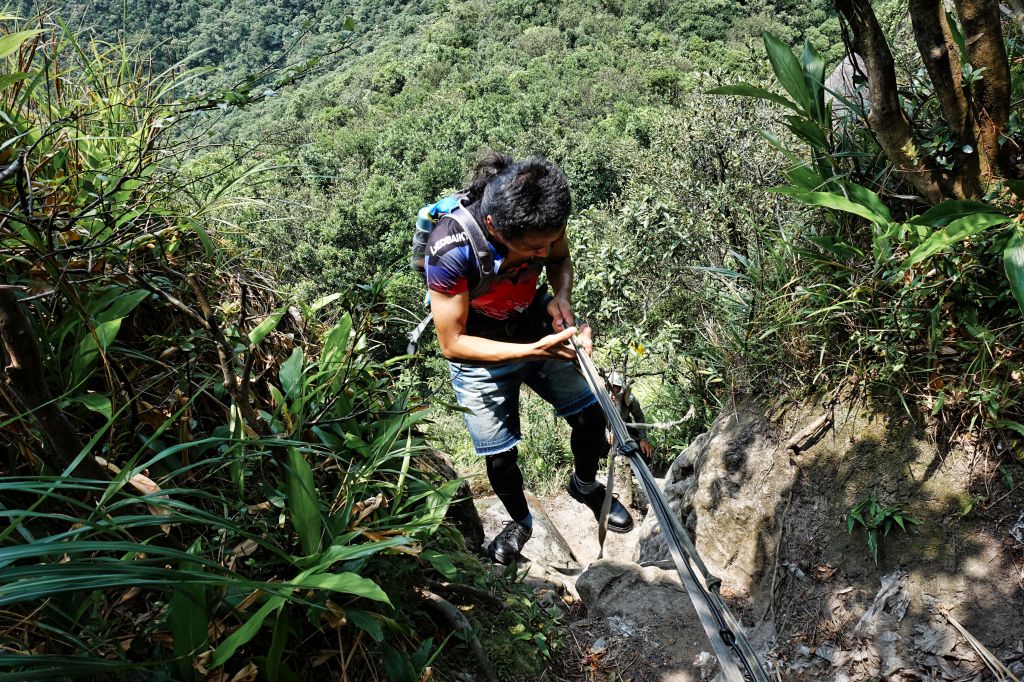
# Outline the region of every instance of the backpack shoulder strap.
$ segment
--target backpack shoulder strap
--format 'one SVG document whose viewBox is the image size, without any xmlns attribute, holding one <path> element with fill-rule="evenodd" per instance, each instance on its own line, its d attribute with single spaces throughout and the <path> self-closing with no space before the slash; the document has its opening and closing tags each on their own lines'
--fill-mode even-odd
<svg viewBox="0 0 1024 682">
<path fill-rule="evenodd" d="M 478 283 L 470 293 L 470 298 L 476 298 L 486 290 L 495 274 L 494 258 L 482 229 L 469 210 L 461 202 L 447 214 L 460 225 L 467 236 L 472 250 L 476 258 L 479 268 L 480 279 Z"/>
</svg>

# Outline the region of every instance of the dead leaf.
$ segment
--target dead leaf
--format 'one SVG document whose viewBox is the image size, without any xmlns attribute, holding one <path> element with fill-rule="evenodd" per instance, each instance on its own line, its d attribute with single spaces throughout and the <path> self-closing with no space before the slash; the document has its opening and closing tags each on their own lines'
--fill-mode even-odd
<svg viewBox="0 0 1024 682">
<path fill-rule="evenodd" d="M 258 676 L 258 669 L 254 663 L 250 662 L 231 678 L 230 682 L 254 682 Z"/>
</svg>

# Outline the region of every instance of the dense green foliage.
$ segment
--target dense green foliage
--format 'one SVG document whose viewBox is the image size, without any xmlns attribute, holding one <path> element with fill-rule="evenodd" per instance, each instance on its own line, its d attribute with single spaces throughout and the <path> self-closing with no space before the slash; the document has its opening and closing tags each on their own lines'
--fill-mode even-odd
<svg viewBox="0 0 1024 682">
<path fill-rule="evenodd" d="M 428 450 L 414 427 L 430 413 L 394 386 L 393 363 L 384 362 L 368 332 L 384 323 L 379 289 L 355 291 L 288 308 L 271 278 L 250 266 L 225 237 L 231 229 L 215 217 L 245 202 L 234 193 L 239 177 L 204 187 L 177 162 L 196 142 L 174 127 L 190 109 L 169 94 L 178 91 L 171 77 L 139 74 L 123 49 L 80 42 L 51 24 L 40 30 L 6 31 L 0 41 L 6 75 L 0 81 L 2 179 L 0 324 L 6 369 L 0 395 L 3 430 L 0 445 L 0 679 L 204 679 L 214 676 L 292 680 L 347 673 L 352 678 L 419 679 L 444 644 L 457 651 L 467 646 L 433 624 L 423 605 L 432 581 L 462 583 L 484 599 L 513 576 L 492 579 L 443 519 L 459 482 L 445 481 L 420 462 Z M 495 622 L 476 622 L 532 670 L 537 650 L 547 651 L 543 613 L 518 601 Z M 514 625 L 526 638 L 501 637 Z"/>
<path fill-rule="evenodd" d="M 787 185 L 778 190 L 805 204 L 831 210 L 816 232 L 803 234 L 799 255 L 804 265 L 794 294 L 799 325 L 806 335 L 821 338 L 823 367 L 836 367 L 836 376 L 857 378 L 872 392 L 898 398 L 912 415 L 927 412 L 946 421 L 952 431 L 990 426 L 1024 435 L 1024 397 L 1018 381 L 1023 369 L 1021 313 L 1024 308 L 1024 243 L 1020 223 L 1024 187 L 1017 181 L 998 182 L 980 201 L 946 201 L 929 208 L 919 201 L 893 201 L 893 197 L 914 193 L 904 180 L 890 173 L 866 125 L 864 112 L 854 100 L 846 117 L 832 116 L 833 102 L 821 87 L 824 63 L 808 45 L 800 58 L 768 33 L 764 42 L 786 97 L 760 92 L 746 86 L 722 88 L 720 92 L 752 95 L 782 103 L 793 112 L 786 120 L 791 133 L 811 152 L 807 157 L 780 145 L 790 161 L 786 171 Z M 921 80 L 911 80 L 919 103 L 917 124 L 939 151 L 955 144 Z M 1017 103 L 1024 88 L 1020 64 L 1011 73 Z M 1013 129 L 1003 143 L 1019 149 L 1024 137 Z M 1010 40 L 1011 58 L 1021 50 L 1019 42 Z"/>
<path fill-rule="evenodd" d="M 496 584 L 442 519 L 455 488 L 418 465 L 428 442 L 471 459 L 440 356 L 430 347 L 415 364 L 395 360 L 420 312 L 423 285 L 406 267 L 415 209 L 466 182 L 466 172 L 485 149 L 549 156 L 566 168 L 575 204 L 568 231 L 576 267 L 575 305 L 596 329 L 599 361 L 632 374 L 651 419 L 682 422 L 651 437 L 668 457 L 736 398 L 831 391 L 850 378 L 870 397 L 899 398 L 913 415 L 931 412 L 953 428 L 997 426 L 1024 432 L 1021 375 L 1019 187 L 1000 188 L 980 203 L 925 207 L 909 201 L 863 122 L 833 117 L 819 83 L 844 52 L 830 13 L 783 0 L 746 2 L 623 0 L 270 3 L 245 0 L 110 5 L 54 4 L 73 29 L 3 37 L 10 75 L 0 76 L 0 191 L 5 295 L 16 297 L 40 349 L 51 400 L 32 405 L 13 388 L 2 390 L 0 573 L 0 645 L 17 653 L 0 659 L 11 680 L 59 668 L 68 677 L 126 676 L 135 667 L 156 678 L 193 679 L 221 663 L 233 674 L 252 663 L 270 680 L 382 671 L 395 679 L 418 679 L 440 647 L 470 651 L 424 615 L 422 592 L 444 579 L 489 591 Z M 534 677 L 547 644 L 538 607 L 513 598 L 500 617 L 474 623 L 503 660 L 522 661 Z M 523 454 L 531 486 L 560 479 L 570 461 L 565 429 L 538 398 L 525 397 Z M 940 148 L 949 142 L 910 49 L 897 53 L 919 124 Z M 743 79 L 769 89 L 770 60 L 784 91 L 756 101 L 708 94 L 713 87 Z M 77 437 L 57 448 L 44 416 L 56 404 Z M 879 12 L 896 37 L 905 16 L 894 1 Z M 807 38 L 822 49 L 795 55 L 789 49 Z M 103 42 L 73 39 L 87 25 Z"/>
</svg>

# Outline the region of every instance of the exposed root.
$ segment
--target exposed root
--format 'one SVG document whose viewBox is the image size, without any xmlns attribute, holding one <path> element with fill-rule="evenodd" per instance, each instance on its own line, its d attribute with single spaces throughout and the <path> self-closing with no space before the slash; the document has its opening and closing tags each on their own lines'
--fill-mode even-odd
<svg viewBox="0 0 1024 682">
<path fill-rule="evenodd" d="M 481 668 L 488 682 L 499 682 L 498 678 L 494 671 L 478 638 L 473 632 L 472 627 L 461 611 L 442 597 L 431 591 L 422 588 L 417 591 L 424 600 L 425 606 L 444 619 L 452 628 L 463 633 Z"/>
</svg>

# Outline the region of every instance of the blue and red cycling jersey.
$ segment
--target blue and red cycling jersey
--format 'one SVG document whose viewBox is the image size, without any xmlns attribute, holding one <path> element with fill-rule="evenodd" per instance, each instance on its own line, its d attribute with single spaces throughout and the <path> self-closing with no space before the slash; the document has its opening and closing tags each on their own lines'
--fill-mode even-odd
<svg viewBox="0 0 1024 682">
<path fill-rule="evenodd" d="M 542 266 L 541 262 L 533 260 L 518 265 L 508 272 L 502 272 L 501 267 L 507 255 L 507 249 L 503 244 L 493 242 L 488 236 L 487 243 L 493 254 L 495 272 L 499 272 L 482 295 L 471 300 L 467 329 L 467 333 L 494 338 L 504 338 L 514 336 L 515 321 L 527 311 L 537 292 L 537 284 Z M 428 240 L 425 261 L 426 281 L 429 290 L 448 295 L 453 295 L 472 290 L 480 279 L 479 265 L 471 249 L 468 238 L 459 224 L 450 217 L 444 215 L 433 229 Z M 487 235 L 479 208 L 479 202 L 466 206 Z"/>
</svg>

